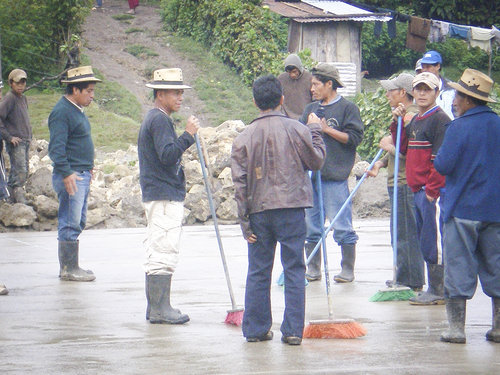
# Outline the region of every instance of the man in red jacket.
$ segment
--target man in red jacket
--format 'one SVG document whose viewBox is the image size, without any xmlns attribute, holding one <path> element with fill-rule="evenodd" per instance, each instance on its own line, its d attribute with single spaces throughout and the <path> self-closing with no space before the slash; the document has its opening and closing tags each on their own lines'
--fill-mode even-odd
<svg viewBox="0 0 500 375">
<path fill-rule="evenodd" d="M 405 128 L 401 138 L 401 152 L 406 154 L 406 167 L 407 183 L 414 193 L 417 228 L 421 251 L 428 268 L 428 290 L 410 299 L 410 303 L 416 305 L 429 305 L 444 304 L 443 275 L 443 258 L 441 232 L 442 224 L 440 199 L 443 193 L 445 178 L 434 169 L 434 159 L 442 143 L 445 132 L 445 125 L 450 122 L 450 118 L 436 103 L 436 99 L 439 94 L 439 80 L 434 74 L 427 72 L 416 75 L 413 81 L 413 93 L 419 112 Z M 397 116 L 405 116 L 406 108 L 401 103 L 393 112 Z"/>
</svg>

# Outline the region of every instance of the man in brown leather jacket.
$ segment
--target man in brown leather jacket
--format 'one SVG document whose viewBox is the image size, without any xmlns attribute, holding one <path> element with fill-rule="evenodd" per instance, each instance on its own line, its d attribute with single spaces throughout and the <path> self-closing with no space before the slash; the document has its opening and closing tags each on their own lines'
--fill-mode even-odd
<svg viewBox="0 0 500 375">
<path fill-rule="evenodd" d="M 269 340 L 274 336 L 271 330 L 272 320 L 270 298 L 271 275 L 277 241 L 281 243 L 281 258 L 285 274 L 285 308 L 284 319 L 281 327 L 282 341 L 291 345 L 300 345 L 304 326 L 305 304 L 305 288 L 304 284 L 305 268 L 303 249 L 306 233 L 304 208 L 313 206 L 312 187 L 307 170 L 318 170 L 322 165 L 326 154 L 324 142 L 321 135 L 320 120 L 312 113 L 306 126 L 283 115 L 280 110 L 283 100 L 281 83 L 272 75 L 258 78 L 253 85 L 254 101 L 261 113 L 234 141 L 232 151 L 232 172 L 239 217 L 243 234 L 248 243 L 248 253 L 249 263 L 246 287 L 245 310 L 243 321 L 243 334 L 249 342 Z"/>
</svg>

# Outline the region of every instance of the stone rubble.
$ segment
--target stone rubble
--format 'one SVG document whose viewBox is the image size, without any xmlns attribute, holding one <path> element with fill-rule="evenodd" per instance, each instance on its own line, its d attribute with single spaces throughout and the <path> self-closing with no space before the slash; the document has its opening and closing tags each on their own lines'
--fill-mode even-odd
<svg viewBox="0 0 500 375">
<path fill-rule="evenodd" d="M 96 152 L 94 176 L 88 201 L 87 228 L 108 228 L 141 227 L 147 225 L 141 200 L 141 192 L 139 182 L 139 166 L 136 145 L 130 145 L 126 151 L 122 150 L 111 153 Z M 37 140 L 32 142 L 30 153 L 30 174 L 26 187 L 27 205 L 16 203 L 0 202 L 0 232 L 20 230 L 57 230 L 57 197 L 52 188 L 52 168 L 48 152 L 48 142 L 44 140 Z M 233 140 L 246 126 L 240 121 L 227 121 L 216 128 L 201 128 L 199 134 L 205 153 L 214 202 L 218 219 L 221 224 L 237 224 L 237 210 L 231 176 L 230 161 L 231 148 Z M 189 225 L 204 223 L 210 220 L 211 215 L 196 148 L 194 144 L 184 153 L 183 162 L 187 185 L 184 222 Z M 365 180 L 354 200 L 354 217 L 388 217 L 390 210 L 387 193 L 385 173 L 381 172 L 378 177 Z M 368 164 L 364 161 L 359 161 L 354 167 L 348 184 L 352 189 Z M 9 167 L 8 156 L 5 152 L 7 167 Z"/>
</svg>

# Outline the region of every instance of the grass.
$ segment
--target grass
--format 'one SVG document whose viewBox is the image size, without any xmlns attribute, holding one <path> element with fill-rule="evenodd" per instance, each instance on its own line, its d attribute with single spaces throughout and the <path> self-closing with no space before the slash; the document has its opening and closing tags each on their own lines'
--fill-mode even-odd
<svg viewBox="0 0 500 375">
<path fill-rule="evenodd" d="M 119 21 L 129 21 L 133 19 L 134 19 L 134 15 L 128 14 L 116 14 L 118 15 L 113 15 L 112 18 Z"/>
<path fill-rule="evenodd" d="M 233 70 L 219 61 L 214 55 L 201 44 L 189 38 L 176 35 L 166 34 L 164 36 L 165 42 L 169 44 L 185 57 L 195 63 L 200 73 L 194 84 L 194 87 L 199 98 L 204 101 L 205 109 L 210 115 L 209 117 L 210 123 L 216 126 L 229 119 L 239 119 L 246 123 L 248 123 L 255 118 L 258 112 L 252 101 L 252 95 L 251 88 L 245 85 L 242 81 L 240 76 Z"/>
<path fill-rule="evenodd" d="M 125 33 L 128 34 L 142 32 L 144 32 L 144 29 L 139 28 L 135 27 L 131 27 L 127 29 L 126 28 Z"/>
<path fill-rule="evenodd" d="M 123 50 L 138 58 L 146 58 L 156 56 L 158 56 L 158 53 L 151 49 L 147 47 L 142 45 L 135 44 L 133 45 L 128 46 Z"/>
</svg>

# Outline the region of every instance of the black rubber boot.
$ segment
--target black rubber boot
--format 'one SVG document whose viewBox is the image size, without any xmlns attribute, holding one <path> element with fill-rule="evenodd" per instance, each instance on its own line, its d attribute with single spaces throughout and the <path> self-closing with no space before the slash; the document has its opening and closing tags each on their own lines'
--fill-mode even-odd
<svg viewBox="0 0 500 375">
<path fill-rule="evenodd" d="M 342 244 L 341 247 L 342 258 L 341 263 L 341 273 L 334 276 L 334 281 L 339 283 L 343 283 L 352 282 L 354 279 L 354 268 L 356 253 L 356 244 Z"/>
<path fill-rule="evenodd" d="M 60 271 L 59 276 L 61 280 L 72 281 L 81 281 L 86 282 L 95 280 L 95 276 L 93 272 L 89 270 L 84 270 L 79 267 L 79 241 L 59 241 L 58 246 L 58 252 L 60 267 Z"/>
<path fill-rule="evenodd" d="M 410 304 L 415 305 L 441 305 L 445 304 L 444 295 L 444 265 L 432 264 L 427 263 L 428 275 L 428 283 L 429 285 L 427 291 L 421 293 L 416 296 L 409 299 Z"/>
<path fill-rule="evenodd" d="M 148 280 L 149 280 L 146 273 L 145 290 L 147 300 L 146 319 L 147 320 L 151 319 L 150 318 L 150 313 L 151 309 L 149 293 Z M 174 308 L 174 310 L 180 314 L 181 314 L 180 310 Z"/>
<path fill-rule="evenodd" d="M 322 277 L 321 272 L 321 244 L 318 250 L 307 266 L 307 268 L 305 276 L 308 281 L 312 281 L 321 280 Z M 314 249 L 316 245 L 316 243 L 305 242 L 305 250 L 307 259 Z"/>
<path fill-rule="evenodd" d="M 466 299 L 462 298 L 455 298 L 451 299 L 446 299 L 446 308 L 449 325 L 449 329 L 441 334 L 441 341 L 452 343 L 457 343 L 464 344 L 466 341 L 465 330 L 466 303 Z"/>
<path fill-rule="evenodd" d="M 488 341 L 492 341 L 496 343 L 500 343 L 500 298 L 492 298 L 492 329 L 487 332 L 486 334 L 486 338 Z"/>
<path fill-rule="evenodd" d="M 190 320 L 188 315 L 182 313 L 177 309 L 172 308 L 170 304 L 171 279 L 173 275 L 146 275 L 146 297 L 148 298 L 149 312 L 149 321 L 153 324 L 184 324 Z"/>
</svg>

